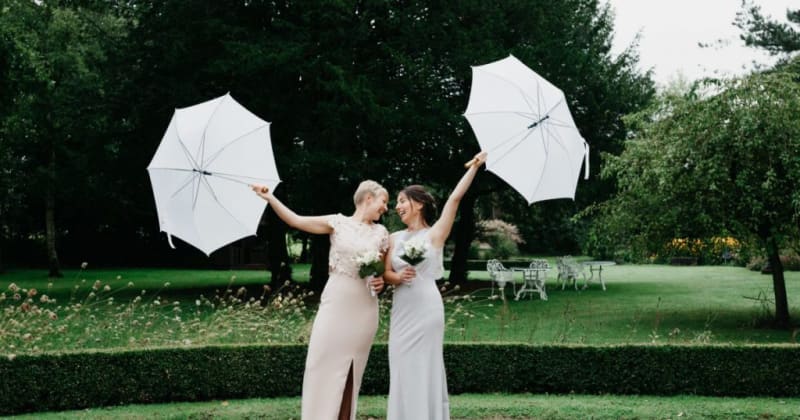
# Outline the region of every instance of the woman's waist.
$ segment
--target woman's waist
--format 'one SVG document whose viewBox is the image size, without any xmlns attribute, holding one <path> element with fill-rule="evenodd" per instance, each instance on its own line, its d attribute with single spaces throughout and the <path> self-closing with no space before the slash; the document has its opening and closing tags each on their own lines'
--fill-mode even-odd
<svg viewBox="0 0 800 420">
<path fill-rule="evenodd" d="M 364 300 L 377 304 L 376 299 L 370 294 L 366 279 L 337 273 L 332 273 L 329 277 L 321 296 L 321 300 L 332 300 L 348 302 L 352 302 L 353 299 Z"/>
<path fill-rule="evenodd" d="M 427 317 L 427 314 L 432 313 L 444 314 L 444 305 L 440 295 L 435 295 L 431 293 L 399 293 L 395 293 L 392 303 L 391 313 L 393 317 L 403 314 L 414 314 L 413 318 L 422 317 Z"/>
<path fill-rule="evenodd" d="M 417 283 L 415 280 L 408 284 L 397 285 L 394 292 L 394 301 L 401 300 L 410 299 L 441 304 L 442 300 L 441 294 L 435 282 Z"/>
</svg>

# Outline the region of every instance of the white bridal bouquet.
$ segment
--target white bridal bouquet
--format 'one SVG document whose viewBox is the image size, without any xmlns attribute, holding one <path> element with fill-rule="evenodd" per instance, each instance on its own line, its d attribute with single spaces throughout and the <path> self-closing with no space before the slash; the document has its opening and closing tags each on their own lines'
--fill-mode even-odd
<svg viewBox="0 0 800 420">
<path fill-rule="evenodd" d="M 358 273 L 360 277 L 367 280 L 367 286 L 372 296 L 377 296 L 370 284 L 371 277 L 382 275 L 385 269 L 383 261 L 381 257 L 381 253 L 377 251 L 366 251 L 354 257 L 358 267 Z"/>
<path fill-rule="evenodd" d="M 411 239 L 403 243 L 403 254 L 399 257 L 410 264 L 410 265 L 415 266 L 420 263 L 425 259 L 425 254 L 427 250 L 426 242 L 419 239 Z"/>
</svg>

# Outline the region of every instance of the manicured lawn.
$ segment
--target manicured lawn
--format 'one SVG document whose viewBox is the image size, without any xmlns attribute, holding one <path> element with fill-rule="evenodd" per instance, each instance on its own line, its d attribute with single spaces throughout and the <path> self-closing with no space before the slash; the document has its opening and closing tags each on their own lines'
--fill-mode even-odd
<svg viewBox="0 0 800 420">
<path fill-rule="evenodd" d="M 50 295 L 58 297 L 69 296 L 71 290 L 83 280 L 90 284 L 99 280 L 115 289 L 124 288 L 130 281 L 134 284 L 133 288 L 137 292 L 142 289 L 153 291 L 162 289 L 175 293 L 190 294 L 199 290 L 219 288 L 223 288 L 229 284 L 237 287 L 244 286 L 260 286 L 269 282 L 271 277 L 269 272 L 260 270 L 195 270 L 138 268 L 96 269 L 90 267 L 85 270 L 63 270 L 64 277 L 59 279 L 48 279 L 46 270 L 11 270 L 0 275 L 0 291 L 5 290 L 10 283 L 15 283 L 21 287 L 36 288 L 40 291 L 48 290 L 48 285 L 52 284 Z M 298 264 L 293 266 L 294 279 L 299 282 L 308 282 L 310 264 Z M 164 288 L 166 282 L 170 283 L 168 287 Z"/>
<path fill-rule="evenodd" d="M 530 299 L 514 300 L 509 285 L 506 301 L 490 298 L 488 272 L 470 272 L 469 299 L 463 299 L 460 291 L 449 290 L 445 294 L 447 319 L 446 340 L 450 342 L 473 341 L 504 341 L 540 344 L 567 343 L 586 344 L 656 343 L 797 343 L 798 329 L 777 330 L 767 327 L 772 298 L 771 277 L 737 267 L 726 266 L 680 267 L 657 265 L 615 265 L 604 269 L 607 291 L 594 284 L 586 290 L 562 289 L 555 282 L 555 269 L 549 273 L 548 288 L 549 300 Z M 274 341 L 288 337 L 295 342 L 307 332 L 315 307 L 300 307 L 304 319 L 293 319 L 291 323 L 276 318 L 294 314 L 281 305 L 281 311 L 261 312 L 253 308 L 240 312 L 247 300 L 264 295 L 263 285 L 269 281 L 269 272 L 259 271 L 133 269 L 68 270 L 64 279 L 48 280 L 42 270 L 15 270 L 0 275 L 0 289 L 10 298 L 8 288 L 11 282 L 24 289 L 37 288 L 37 300 L 44 294 L 60 299 L 57 305 L 73 305 L 58 314 L 56 322 L 44 321 L 35 325 L 21 315 L 16 326 L 0 322 L 0 330 L 15 331 L 14 342 L 9 335 L 0 334 L 0 347 L 17 352 L 36 346 L 40 349 L 125 346 L 169 345 L 173 343 L 201 344 Z M 800 319 L 800 272 L 786 272 L 786 279 L 791 314 Z M 247 290 L 241 302 L 226 305 L 234 311 L 220 312 L 220 301 L 212 302 L 213 296 L 223 294 L 228 287 L 235 293 L 244 286 Z M 377 340 L 387 340 L 389 293 L 382 296 L 383 317 Z M 309 265 L 295 265 L 294 272 L 296 282 L 307 282 Z M 101 285 L 95 298 L 86 299 L 98 279 Z M 144 298 L 134 307 L 125 304 L 145 292 Z M 269 322 L 282 329 L 271 334 L 265 327 Z M 299 326 L 299 332 L 287 331 L 287 325 Z M 94 317 L 83 325 L 81 314 Z M 8 298 L 2 305 L 20 305 Z M 58 327 L 70 334 L 55 335 Z M 61 341 L 48 343 L 48 337 L 56 337 Z M 73 332 L 81 338 L 68 339 Z M 111 291 L 102 292 L 106 284 Z"/>
<path fill-rule="evenodd" d="M 590 418 L 594 419 L 645 418 L 678 419 L 682 418 L 741 419 L 796 419 L 800 412 L 800 398 L 719 398 L 688 396 L 663 397 L 637 396 L 541 395 L 519 394 L 512 395 L 478 394 L 451 395 L 451 418 L 456 419 L 559 419 Z M 273 399 L 261 399 L 141 405 L 51 413 L 39 413 L 22 416 L 18 418 L 54 419 L 71 418 L 98 419 L 120 419 L 237 418 L 284 419 L 299 419 L 300 398 L 277 398 Z M 385 396 L 361 396 L 359 400 L 358 419 L 385 419 L 386 401 Z"/>
<path fill-rule="evenodd" d="M 603 292 L 598 283 L 585 290 L 562 289 L 556 284 L 555 273 L 550 273 L 547 286 L 549 300 L 542 301 L 537 298 L 515 301 L 507 289 L 506 307 L 500 301 L 473 303 L 475 317 L 460 317 L 447 331 L 448 341 L 515 341 L 537 343 L 575 343 L 598 344 L 604 343 L 679 342 L 743 343 L 760 342 L 794 343 L 798 341 L 797 330 L 773 330 L 766 326 L 773 300 L 772 277 L 741 268 L 726 266 L 681 267 L 657 265 L 619 265 L 605 268 L 603 273 L 608 289 Z M 800 318 L 800 272 L 785 272 L 790 310 L 795 319 Z M 489 296 L 489 290 L 473 292 L 476 297 Z M 760 295 L 770 302 L 753 300 Z"/>
</svg>

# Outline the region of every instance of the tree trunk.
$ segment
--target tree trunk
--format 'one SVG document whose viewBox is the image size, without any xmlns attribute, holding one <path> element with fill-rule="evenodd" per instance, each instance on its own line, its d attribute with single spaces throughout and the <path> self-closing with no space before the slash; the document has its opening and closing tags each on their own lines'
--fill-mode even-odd
<svg viewBox="0 0 800 420">
<path fill-rule="evenodd" d="M 299 261 L 302 263 L 307 263 L 309 258 L 308 253 L 309 239 L 309 235 L 303 232 L 302 237 L 302 244 L 301 253 L 299 257 Z"/>
<path fill-rule="evenodd" d="M 0 275 L 5 271 L 4 266 L 3 252 L 6 240 L 5 229 L 4 230 L 5 225 L 4 220 L 4 210 L 2 206 L 0 206 Z"/>
<path fill-rule="evenodd" d="M 267 249 L 271 278 L 270 285 L 274 291 L 281 286 L 285 281 L 291 280 L 291 269 L 289 256 L 287 250 L 286 238 L 287 226 L 270 208 L 268 212 L 268 227 L 269 225 Z"/>
<path fill-rule="evenodd" d="M 45 219 L 46 225 L 46 243 L 48 259 L 48 264 L 49 272 L 48 277 L 64 277 L 60 270 L 60 266 L 56 246 L 55 204 L 55 193 L 53 189 L 52 182 L 48 182 L 48 186 L 45 193 L 46 209 Z"/>
<path fill-rule="evenodd" d="M 463 285 L 467 280 L 468 271 L 467 264 L 469 248 L 474 236 L 474 231 L 475 219 L 474 206 L 476 199 L 476 195 L 467 193 L 464 197 L 460 205 L 460 217 L 455 227 L 455 248 L 451 263 L 449 282 L 455 285 Z"/>
<path fill-rule="evenodd" d="M 55 146 L 51 145 L 48 167 L 48 175 L 47 184 L 45 190 L 45 212 L 46 244 L 48 259 L 48 266 L 49 270 L 48 277 L 55 278 L 61 278 L 63 275 L 60 270 L 60 266 L 56 246 L 55 200 L 56 164 L 56 157 Z"/>
<path fill-rule="evenodd" d="M 4 273 L 5 269 L 4 266 L 3 253 L 5 242 L 5 236 L 3 232 L 3 225 L 4 224 L 0 223 L 0 274 Z"/>
<path fill-rule="evenodd" d="M 768 252 L 769 256 L 769 260 L 772 270 L 773 285 L 775 300 L 775 316 L 776 326 L 781 327 L 788 327 L 790 322 L 788 307 L 788 302 L 783 267 L 780 258 L 780 252 L 775 237 L 769 239 Z"/>
<path fill-rule="evenodd" d="M 311 258 L 310 281 L 310 287 L 318 292 L 322 290 L 327 282 L 328 276 L 328 272 L 330 243 L 330 239 L 329 235 L 313 235 L 311 238 Z"/>
</svg>

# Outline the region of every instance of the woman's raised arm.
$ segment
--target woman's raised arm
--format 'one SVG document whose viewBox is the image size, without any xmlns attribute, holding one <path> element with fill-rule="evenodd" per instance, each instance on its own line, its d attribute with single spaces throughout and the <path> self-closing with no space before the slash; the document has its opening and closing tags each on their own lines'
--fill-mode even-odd
<svg viewBox="0 0 800 420">
<path fill-rule="evenodd" d="M 331 215 L 321 216 L 302 216 L 295 213 L 273 195 L 265 185 L 253 184 L 251 187 L 255 193 L 265 200 L 271 205 L 273 210 L 278 216 L 282 220 L 290 226 L 296 229 L 313 234 L 330 234 L 333 230 L 329 223 Z"/>
<path fill-rule="evenodd" d="M 431 228 L 430 235 L 431 244 L 435 247 L 442 247 L 450 233 L 455 219 L 460 202 L 468 190 L 480 166 L 486 161 L 487 152 L 479 152 L 473 159 L 474 162 L 462 177 L 449 197 L 442 210 L 441 215 Z"/>
</svg>

